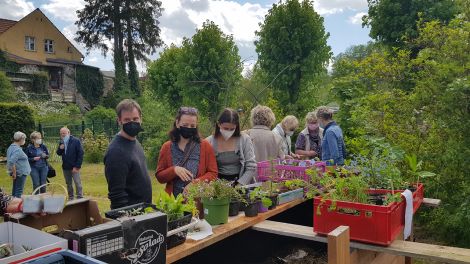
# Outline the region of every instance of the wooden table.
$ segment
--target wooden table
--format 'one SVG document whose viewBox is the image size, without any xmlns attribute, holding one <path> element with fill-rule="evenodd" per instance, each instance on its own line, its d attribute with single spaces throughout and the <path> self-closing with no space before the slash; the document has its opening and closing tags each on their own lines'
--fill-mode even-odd
<svg viewBox="0 0 470 264">
<path fill-rule="evenodd" d="M 188 239 L 184 244 L 175 247 L 167 251 L 166 263 L 172 263 L 203 249 L 230 236 L 249 228 L 264 221 L 269 218 L 285 211 L 297 205 L 298 205 L 305 201 L 300 199 L 276 207 L 276 208 L 267 212 L 258 214 L 256 217 L 245 217 L 243 212 L 235 217 L 230 217 L 228 223 L 226 224 L 213 227 L 213 234 L 207 238 L 197 241 Z"/>
</svg>

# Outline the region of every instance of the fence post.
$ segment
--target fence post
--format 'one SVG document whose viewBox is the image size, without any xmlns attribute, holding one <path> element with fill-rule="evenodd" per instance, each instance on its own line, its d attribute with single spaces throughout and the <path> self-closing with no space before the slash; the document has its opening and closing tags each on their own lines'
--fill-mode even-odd
<svg viewBox="0 0 470 264">
<path fill-rule="evenodd" d="M 94 135 L 95 134 L 94 125 L 94 121 L 92 118 L 92 126 L 91 124 L 92 130 L 92 134 Z"/>
<path fill-rule="evenodd" d="M 39 122 L 38 126 L 37 130 L 38 128 L 38 133 L 39 131 L 44 139 L 44 134 L 42 126 L 43 125 Z"/>
<path fill-rule="evenodd" d="M 82 136 L 84 134 L 85 128 L 85 122 L 86 121 L 82 120 L 81 124 L 81 128 Z"/>
<path fill-rule="evenodd" d="M 350 237 L 349 232 L 349 226 L 340 226 L 328 234 L 328 264 L 350 264 L 350 247 L 349 242 Z"/>
</svg>

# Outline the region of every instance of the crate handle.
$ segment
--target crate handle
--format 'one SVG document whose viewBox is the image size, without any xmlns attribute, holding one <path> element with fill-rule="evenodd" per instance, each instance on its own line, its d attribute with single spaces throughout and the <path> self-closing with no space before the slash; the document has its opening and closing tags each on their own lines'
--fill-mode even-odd
<svg viewBox="0 0 470 264">
<path fill-rule="evenodd" d="M 172 230 L 168 232 L 167 233 L 167 237 L 171 236 L 178 233 L 189 229 L 195 226 L 199 221 L 198 219 L 193 217 L 191 221 L 192 222 L 188 224 Z"/>
</svg>

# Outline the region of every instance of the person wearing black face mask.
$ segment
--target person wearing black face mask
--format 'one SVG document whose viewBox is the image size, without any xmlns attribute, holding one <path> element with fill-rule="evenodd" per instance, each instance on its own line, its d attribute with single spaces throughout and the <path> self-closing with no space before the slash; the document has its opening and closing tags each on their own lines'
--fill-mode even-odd
<svg viewBox="0 0 470 264">
<path fill-rule="evenodd" d="M 197 109 L 190 107 L 181 107 L 178 112 L 172 129 L 169 134 L 171 140 L 166 142 L 161 148 L 155 176 L 160 183 L 166 183 L 166 192 L 175 196 L 183 192 L 186 186 L 193 181 L 206 180 L 211 180 L 217 178 L 217 165 L 212 147 L 207 141 L 200 138 L 197 128 L 198 115 L 197 114 Z"/>
<path fill-rule="evenodd" d="M 110 144 L 104 158 L 105 168 L 105 174 L 108 185 L 108 197 L 111 202 L 111 209 L 118 208 L 143 202 L 152 203 L 152 196 L 151 181 L 147 169 L 146 160 L 142 146 L 136 138 L 139 132 L 143 131 L 141 126 L 142 122 L 141 109 L 139 105 L 136 101 L 129 99 L 125 99 L 118 104 L 116 111 L 118 118 L 118 122 L 122 128 Z"/>
</svg>

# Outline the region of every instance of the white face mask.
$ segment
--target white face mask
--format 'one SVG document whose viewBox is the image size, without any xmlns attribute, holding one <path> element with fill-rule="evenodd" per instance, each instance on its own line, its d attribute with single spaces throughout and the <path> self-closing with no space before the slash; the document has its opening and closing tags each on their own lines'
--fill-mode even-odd
<svg viewBox="0 0 470 264">
<path fill-rule="evenodd" d="M 37 145 L 41 145 L 42 143 L 42 139 L 36 139 L 35 142 Z"/>
<path fill-rule="evenodd" d="M 228 130 L 220 129 L 220 132 L 223 137 L 226 141 L 232 137 L 235 131 L 236 130 Z"/>
</svg>

